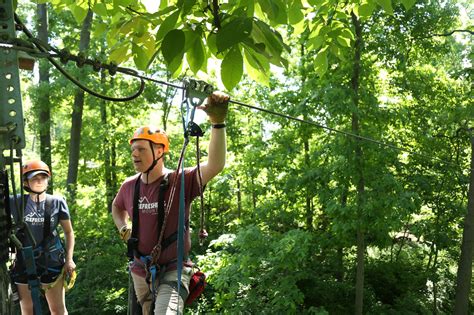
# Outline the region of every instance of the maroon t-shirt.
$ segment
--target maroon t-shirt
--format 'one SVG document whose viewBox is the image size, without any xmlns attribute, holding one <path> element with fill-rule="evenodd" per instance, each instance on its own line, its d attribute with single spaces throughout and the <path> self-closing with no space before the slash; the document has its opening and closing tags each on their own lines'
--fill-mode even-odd
<svg viewBox="0 0 474 315">
<path fill-rule="evenodd" d="M 142 255 L 149 255 L 158 241 L 158 199 L 160 184 L 164 176 L 151 183 L 147 184 L 141 182 L 138 204 L 139 211 L 138 250 Z M 165 195 L 165 210 L 167 209 L 172 189 L 177 177 L 177 181 L 176 190 L 167 219 L 163 240 L 167 238 L 178 230 L 178 223 L 179 205 L 181 182 L 181 171 L 178 173 L 175 171 L 168 175 L 169 185 Z M 117 208 L 121 210 L 126 210 L 133 222 L 133 206 L 134 192 L 136 181 L 139 177 L 139 173 L 126 179 L 122 185 L 115 199 L 114 203 Z M 197 168 L 185 169 L 185 222 L 189 222 L 191 201 L 199 195 L 199 184 L 197 174 Z M 174 242 L 166 248 L 162 250 L 158 263 L 165 264 L 177 259 L 177 242 Z M 184 247 L 185 255 L 188 255 L 191 245 L 189 229 L 187 227 L 184 238 L 185 242 Z M 139 261 L 132 265 L 132 271 L 142 276 L 146 275 Z"/>
</svg>

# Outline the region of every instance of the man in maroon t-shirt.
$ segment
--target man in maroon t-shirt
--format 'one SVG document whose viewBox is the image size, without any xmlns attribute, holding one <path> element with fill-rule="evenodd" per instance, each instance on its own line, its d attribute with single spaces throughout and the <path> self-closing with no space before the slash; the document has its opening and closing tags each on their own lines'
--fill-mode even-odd
<svg viewBox="0 0 474 315">
<path fill-rule="evenodd" d="M 181 171 L 179 174 L 166 168 L 163 159 L 164 154 L 169 152 L 169 143 L 167 135 L 164 131 L 147 126 L 139 128 L 130 140 L 132 161 L 138 174 L 126 179 L 122 185 L 112 205 L 112 216 L 123 240 L 127 241 L 131 235 L 129 221 L 133 219 L 135 187 L 138 187 L 138 243 L 135 253 L 135 257 L 130 266 L 131 272 L 138 301 L 141 305 L 143 314 L 150 314 L 152 295 L 145 277 L 146 271 L 144 263 L 140 260 L 140 256 L 145 257 L 150 255 L 159 238 L 158 214 L 160 185 L 165 177 L 169 180 L 167 185 L 171 188 L 177 179 L 178 183 L 174 197 L 170 200 L 172 189 L 167 189 L 164 195 L 165 209 L 170 209 L 165 221 L 163 241 L 178 231 L 178 220 Z M 229 98 L 225 93 L 215 92 L 207 98 L 207 104 L 198 108 L 205 110 L 212 125 L 208 154 L 208 161 L 200 164 L 200 171 L 202 178 L 202 186 L 206 185 L 211 179 L 221 172 L 225 165 L 226 147 L 225 121 Z M 176 264 L 177 254 L 176 242 L 162 249 L 158 260 L 158 264 L 166 267 L 166 272 L 161 276 L 155 299 L 155 314 L 176 313 L 179 304 L 179 313 L 182 313 L 184 306 L 183 296 L 179 296 L 177 290 L 177 268 Z M 189 223 L 190 205 L 193 199 L 200 195 L 198 171 L 196 167 L 185 170 L 185 187 L 184 191 L 185 207 L 185 222 Z M 188 293 L 188 286 L 192 271 L 188 263 L 184 263 L 182 271 L 182 285 Z M 190 241 L 189 228 L 185 229 L 184 256 L 188 255 L 191 245 Z"/>
</svg>

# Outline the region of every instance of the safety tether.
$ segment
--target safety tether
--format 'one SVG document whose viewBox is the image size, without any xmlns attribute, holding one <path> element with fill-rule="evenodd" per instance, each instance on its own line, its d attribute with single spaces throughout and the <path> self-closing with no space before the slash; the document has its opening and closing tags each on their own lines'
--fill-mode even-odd
<svg viewBox="0 0 474 315">
<path fill-rule="evenodd" d="M 185 188 L 184 159 L 185 149 L 189 142 L 189 136 L 193 136 L 198 138 L 203 135 L 201 128 L 196 124 L 194 122 L 194 115 L 197 106 L 201 105 L 208 96 L 213 90 L 212 86 L 202 81 L 188 80 L 185 81 L 185 93 L 183 93 L 183 99 L 181 107 L 184 135 L 184 143 L 182 153 L 183 157 L 181 165 L 181 178 L 179 206 L 178 229 L 177 252 L 177 290 L 178 296 L 180 296 L 184 250 L 185 198 Z M 201 174 L 199 169 L 200 165 L 198 163 L 198 177 Z M 179 311 L 179 298 L 177 308 Z M 200 186 L 200 192 L 203 190 Z M 199 179 L 199 183 L 201 183 L 201 179 Z"/>
</svg>

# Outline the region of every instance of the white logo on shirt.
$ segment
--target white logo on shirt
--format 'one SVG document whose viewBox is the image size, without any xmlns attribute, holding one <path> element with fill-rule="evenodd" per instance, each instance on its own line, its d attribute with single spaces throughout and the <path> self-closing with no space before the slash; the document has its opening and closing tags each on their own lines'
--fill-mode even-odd
<svg viewBox="0 0 474 315">
<path fill-rule="evenodd" d="M 142 204 L 149 203 L 149 201 L 146 196 L 141 197 L 139 199 L 139 203 Z"/>
<path fill-rule="evenodd" d="M 140 202 L 138 206 L 141 213 L 146 214 L 156 214 L 158 211 L 158 202 L 152 202 L 150 203 L 146 197 L 142 197 Z M 165 206 L 166 209 L 166 200 L 164 204 Z M 147 202 L 142 202 L 145 201 Z"/>
</svg>

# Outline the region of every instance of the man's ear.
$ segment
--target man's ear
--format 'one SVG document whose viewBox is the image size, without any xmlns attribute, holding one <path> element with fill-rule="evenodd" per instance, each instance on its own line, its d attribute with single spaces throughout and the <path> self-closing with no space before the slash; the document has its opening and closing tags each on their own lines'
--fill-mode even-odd
<svg viewBox="0 0 474 315">
<path fill-rule="evenodd" d="M 153 149 L 154 147 L 155 151 L 157 157 L 162 155 L 164 152 L 164 146 L 159 144 L 153 144 Z"/>
</svg>

